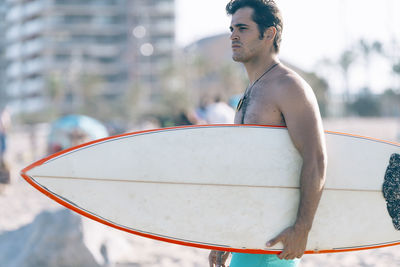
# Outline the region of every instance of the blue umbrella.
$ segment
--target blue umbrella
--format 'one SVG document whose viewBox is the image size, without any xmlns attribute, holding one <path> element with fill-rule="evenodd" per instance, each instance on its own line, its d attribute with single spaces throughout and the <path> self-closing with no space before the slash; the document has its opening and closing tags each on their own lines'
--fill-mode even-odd
<svg viewBox="0 0 400 267">
<path fill-rule="evenodd" d="M 90 117 L 82 115 L 68 115 L 63 117 L 52 123 L 50 133 L 48 137 L 48 141 L 49 153 L 54 153 L 58 151 L 90 141 L 106 137 L 109 136 L 106 127 L 100 122 Z"/>
</svg>

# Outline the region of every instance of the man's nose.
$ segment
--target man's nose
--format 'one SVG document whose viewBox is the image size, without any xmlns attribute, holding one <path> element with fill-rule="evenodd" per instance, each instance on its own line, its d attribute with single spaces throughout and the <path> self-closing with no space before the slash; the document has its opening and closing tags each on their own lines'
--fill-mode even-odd
<svg viewBox="0 0 400 267">
<path fill-rule="evenodd" d="M 239 40 L 239 38 L 236 32 L 237 31 L 232 31 L 230 38 L 232 40 Z"/>
</svg>

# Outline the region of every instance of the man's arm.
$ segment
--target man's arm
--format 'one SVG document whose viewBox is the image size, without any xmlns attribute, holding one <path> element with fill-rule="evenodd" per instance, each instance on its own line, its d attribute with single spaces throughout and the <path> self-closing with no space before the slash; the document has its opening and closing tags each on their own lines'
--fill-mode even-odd
<svg viewBox="0 0 400 267">
<path fill-rule="evenodd" d="M 298 77 L 290 76 L 283 79 L 280 83 L 280 90 L 277 99 L 278 106 L 284 117 L 292 141 L 302 157 L 303 163 L 300 178 L 300 202 L 296 221 L 294 225 L 288 228 L 275 238 L 266 243 L 268 247 L 273 246 L 279 242 L 283 242 L 284 248 L 282 252 L 278 257 L 282 259 L 289 259 L 300 258 L 305 252 L 308 236 L 321 196 L 324 184 L 327 161 L 325 142 L 323 128 L 318 106 L 315 96 L 311 88 Z"/>
</svg>

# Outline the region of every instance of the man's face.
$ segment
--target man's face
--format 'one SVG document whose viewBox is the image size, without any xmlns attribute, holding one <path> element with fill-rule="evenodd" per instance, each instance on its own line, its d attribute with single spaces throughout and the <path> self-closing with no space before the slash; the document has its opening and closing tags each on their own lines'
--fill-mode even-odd
<svg viewBox="0 0 400 267">
<path fill-rule="evenodd" d="M 243 7 L 245 8 L 238 9 L 232 16 L 231 24 L 230 29 L 232 33 L 231 35 L 232 47 L 233 57 L 232 55 L 233 60 L 240 62 L 245 63 L 251 60 L 260 55 L 260 53 L 265 53 L 265 49 L 267 49 L 266 44 L 264 39 L 262 40 L 259 39 L 260 34 L 258 29 L 258 25 L 252 20 L 253 9 L 249 7 Z"/>
</svg>

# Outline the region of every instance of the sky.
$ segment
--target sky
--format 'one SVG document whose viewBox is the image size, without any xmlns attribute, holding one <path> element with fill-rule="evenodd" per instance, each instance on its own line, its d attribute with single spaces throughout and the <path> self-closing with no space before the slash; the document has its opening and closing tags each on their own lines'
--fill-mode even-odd
<svg viewBox="0 0 400 267">
<path fill-rule="evenodd" d="M 389 49 L 394 38 L 400 43 L 400 16 L 396 15 L 400 9 L 400 0 L 395 0 L 275 0 L 282 12 L 284 22 L 283 39 L 281 46 L 280 57 L 300 67 L 311 71 L 319 68 L 317 63 L 324 58 L 336 61 L 344 50 L 354 44 L 361 38 L 371 41 L 379 40 Z M 229 33 L 230 18 L 225 14 L 225 6 L 228 0 L 176 0 L 176 20 L 177 42 L 178 46 L 184 46 L 196 40 L 212 35 L 222 33 Z M 389 76 L 390 70 L 387 62 L 376 57 L 369 72 L 375 74 L 377 78 L 368 78 L 373 91 L 379 92 L 393 84 L 393 77 Z M 366 66 L 354 66 L 354 74 L 350 82 L 356 88 L 362 86 L 366 79 Z M 339 82 L 332 87 L 341 87 Z"/>
</svg>

